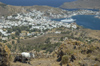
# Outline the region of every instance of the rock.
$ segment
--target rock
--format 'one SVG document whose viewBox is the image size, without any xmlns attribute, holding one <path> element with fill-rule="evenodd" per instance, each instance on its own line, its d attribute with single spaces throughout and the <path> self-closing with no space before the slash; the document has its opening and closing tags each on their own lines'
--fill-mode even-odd
<svg viewBox="0 0 100 66">
<path fill-rule="evenodd" d="M 76 49 L 76 46 L 74 46 L 73 49 Z"/>
<path fill-rule="evenodd" d="M 86 63 L 80 63 L 80 66 L 88 66 L 88 64 Z"/>
<path fill-rule="evenodd" d="M 74 62 L 72 61 L 76 60 L 76 57 L 73 55 L 71 55 L 71 57 L 70 61 Z"/>
</svg>

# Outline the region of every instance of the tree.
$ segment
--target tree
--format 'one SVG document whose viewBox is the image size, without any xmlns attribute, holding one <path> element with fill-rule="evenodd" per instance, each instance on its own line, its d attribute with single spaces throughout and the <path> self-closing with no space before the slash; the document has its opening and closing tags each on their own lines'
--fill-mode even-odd
<svg viewBox="0 0 100 66">
<path fill-rule="evenodd" d="M 51 43 L 50 40 L 50 38 L 47 38 L 45 42 L 45 43 L 49 44 L 47 43 Z"/>
<path fill-rule="evenodd" d="M 13 37 L 12 35 L 12 39 L 15 39 L 14 35 Z"/>
<path fill-rule="evenodd" d="M 8 41 L 4 40 L 3 39 L 3 43 L 6 43 Z"/>
<path fill-rule="evenodd" d="M 8 44 L 7 43 L 8 48 L 10 48 L 11 50 L 12 45 Z"/>
<path fill-rule="evenodd" d="M 16 42 L 12 41 L 12 45 L 13 44 Z"/>
<path fill-rule="evenodd" d="M 8 33 L 11 33 L 12 31 L 12 29 L 8 29 Z"/>
<path fill-rule="evenodd" d="M 61 37 L 60 40 L 63 41 L 64 37 Z"/>
<path fill-rule="evenodd" d="M 20 43 L 20 39 L 19 36 L 17 42 Z"/>
<path fill-rule="evenodd" d="M 15 35 L 18 36 L 20 35 L 19 31 L 16 31 Z"/>
<path fill-rule="evenodd" d="M 2 36 L 2 33 L 0 31 L 0 36 Z"/>
<path fill-rule="evenodd" d="M 33 25 L 29 25 L 29 28 L 33 27 L 31 26 Z"/>
</svg>

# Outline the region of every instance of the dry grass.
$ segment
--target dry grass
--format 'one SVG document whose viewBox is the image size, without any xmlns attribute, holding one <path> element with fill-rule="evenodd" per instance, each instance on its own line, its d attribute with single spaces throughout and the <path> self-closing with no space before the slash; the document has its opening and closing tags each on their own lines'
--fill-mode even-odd
<svg viewBox="0 0 100 66">
<path fill-rule="evenodd" d="M 61 63 L 57 62 L 56 63 L 56 58 L 42 58 L 44 59 L 40 58 L 42 59 L 33 59 L 31 62 L 32 65 L 31 65 L 24 63 L 17 62 L 17 63 L 12 62 L 12 64 L 11 62 L 12 66 L 61 66 L 59 64 Z"/>
</svg>

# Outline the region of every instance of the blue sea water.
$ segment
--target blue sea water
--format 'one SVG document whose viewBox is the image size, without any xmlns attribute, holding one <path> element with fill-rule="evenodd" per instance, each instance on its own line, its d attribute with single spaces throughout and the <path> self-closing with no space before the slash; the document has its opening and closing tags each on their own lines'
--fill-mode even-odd
<svg viewBox="0 0 100 66">
<path fill-rule="evenodd" d="M 87 28 L 95 30 L 100 30 L 100 19 L 93 17 L 96 15 L 76 15 L 78 16 L 74 16 L 71 18 L 76 19 L 76 23 L 79 25 L 85 27 L 83 28 Z M 61 21 L 63 19 L 52 19 L 56 21 Z"/>
<path fill-rule="evenodd" d="M 62 5 L 64 2 L 69 2 L 74 1 L 76 0 L 0 0 L 0 2 L 2 2 L 6 4 L 18 6 L 27 6 L 40 5 L 45 5 L 54 7 L 58 7 Z"/>
<path fill-rule="evenodd" d="M 80 10 L 80 9 L 65 9 L 63 10 L 73 11 Z M 83 10 L 88 10 L 95 11 L 99 11 L 99 9 L 81 9 Z"/>
<path fill-rule="evenodd" d="M 78 16 L 74 16 L 71 18 L 76 19 L 76 23 L 79 25 L 84 26 L 82 27 L 89 28 L 95 30 L 100 30 L 100 19 L 93 17 L 96 15 L 76 15 Z"/>
</svg>

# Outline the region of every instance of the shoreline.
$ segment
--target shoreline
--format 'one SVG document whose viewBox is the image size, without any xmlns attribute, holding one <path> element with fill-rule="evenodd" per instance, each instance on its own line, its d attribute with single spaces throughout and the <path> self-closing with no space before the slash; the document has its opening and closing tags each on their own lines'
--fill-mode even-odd
<svg viewBox="0 0 100 66">
<path fill-rule="evenodd" d="M 90 9 L 100 9 L 99 5 L 100 7 L 99 2 L 99 0 L 94 0 L 96 1 L 92 0 L 78 0 L 76 1 L 70 2 L 66 2 L 59 7 L 64 8 L 71 8 L 71 9 L 75 8 L 76 10 L 76 8 L 81 9 L 87 9 L 85 8 Z M 91 4 L 92 4 L 92 5 L 91 6 Z"/>
</svg>

